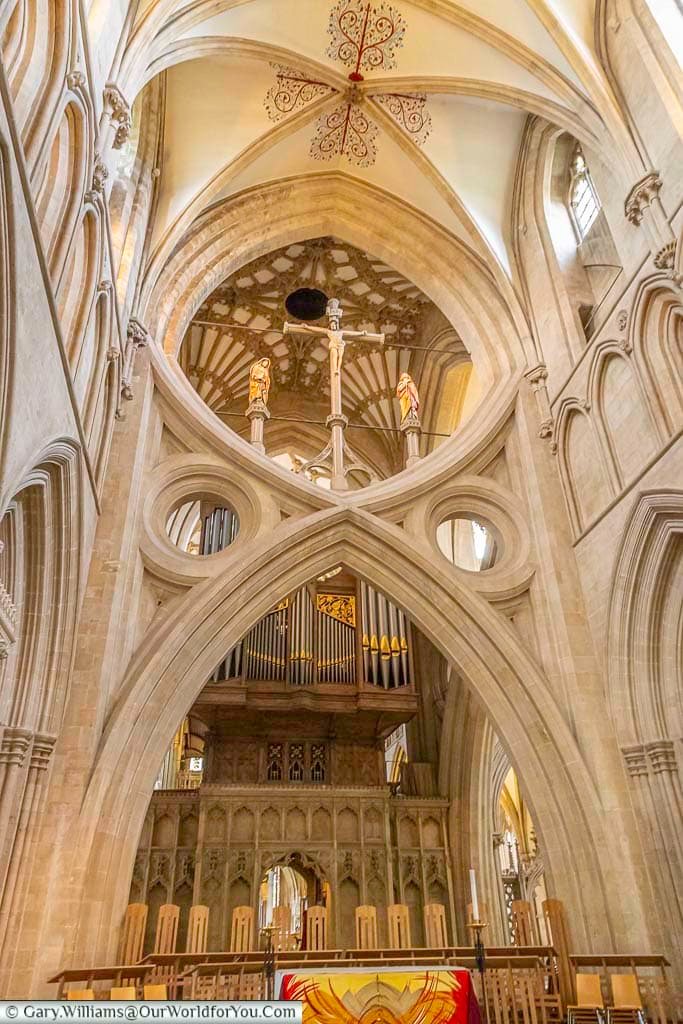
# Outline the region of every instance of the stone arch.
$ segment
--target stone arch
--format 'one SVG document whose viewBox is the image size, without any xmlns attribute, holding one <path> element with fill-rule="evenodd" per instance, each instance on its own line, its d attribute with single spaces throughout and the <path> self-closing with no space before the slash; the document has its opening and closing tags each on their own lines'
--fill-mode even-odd
<svg viewBox="0 0 683 1024">
<path fill-rule="evenodd" d="M 79 223 L 57 292 L 58 306 L 67 353 L 72 370 L 72 374 L 76 374 L 82 355 L 91 355 L 85 352 L 85 345 L 91 346 L 93 342 L 87 327 L 95 297 L 95 291 L 101 268 L 102 257 L 101 248 L 101 223 L 98 209 L 88 204 Z"/>
<path fill-rule="evenodd" d="M 17 120 L 30 165 L 40 146 L 54 106 L 53 102 L 61 91 L 69 57 L 69 44 L 73 23 L 74 5 L 71 0 L 17 0 L 5 26 L 1 46 Z M 0 17 L 0 32 L 3 25 Z"/>
<path fill-rule="evenodd" d="M 683 419 L 683 385 L 677 361 L 677 354 L 683 342 L 683 303 L 671 288 L 663 287 L 660 279 L 650 279 L 641 283 L 635 297 L 628 325 L 628 344 L 633 350 L 633 357 L 638 366 L 661 433 L 669 435 L 680 426 Z M 683 243 L 679 242 L 677 249 L 683 249 Z"/>
<path fill-rule="evenodd" d="M 0 593 L 4 613 L 15 604 L 15 643 L 5 661 L 0 663 L 0 676 L 2 697 L 0 739 L 17 745 L 19 753 L 12 767 L 13 778 L 0 795 L 0 881 L 5 881 L 0 908 L 0 949 L 7 932 L 16 929 L 31 859 L 27 853 L 41 823 L 47 788 L 47 771 L 51 766 L 55 737 L 63 719 L 72 654 L 76 610 L 78 605 L 80 528 L 79 453 L 71 441 L 54 442 L 39 455 L 35 465 L 23 474 L 0 520 L 0 530 L 11 544 L 4 563 L 12 566 L 7 595 Z M 12 530 L 5 532 L 1 525 L 10 517 Z"/>
<path fill-rule="evenodd" d="M 589 374 L 589 388 L 591 396 L 591 406 L 595 411 L 595 421 L 601 436 L 602 446 L 608 454 L 608 464 L 617 492 L 637 474 L 640 468 L 655 452 L 659 445 L 659 440 L 637 369 L 624 351 L 617 345 L 608 342 L 596 352 Z M 634 436 L 641 440 L 637 448 L 633 443 Z"/>
<path fill-rule="evenodd" d="M 612 946 L 615 941 L 646 944 L 649 935 L 638 896 L 641 882 L 630 851 L 614 847 L 614 837 L 631 837 L 628 807 L 606 811 L 598 797 L 600 782 L 594 781 L 541 672 L 502 618 L 483 600 L 406 543 L 403 531 L 349 508 L 329 510 L 275 529 L 271 542 L 252 542 L 238 564 L 227 566 L 221 577 L 196 586 L 189 597 L 193 615 L 181 604 L 141 647 L 110 717 L 79 819 L 70 833 L 63 885 L 80 904 L 81 925 L 76 936 L 54 905 L 44 925 L 67 940 L 63 958 L 109 955 L 111 910 L 125 902 L 137 841 L 158 766 L 173 732 L 224 651 L 266 613 L 273 601 L 273 580 L 285 593 L 340 563 L 386 592 L 462 673 L 503 740 L 518 774 L 524 779 L 532 812 L 555 863 L 558 892 L 575 911 L 576 939 L 586 946 Z M 608 739 L 602 780 L 612 795 L 622 775 Z M 634 895 L 627 924 L 622 917 L 624 874 Z M 583 866 L 580 877 L 574 868 L 577 859 Z M 108 843 L 97 841 L 106 828 Z M 41 974 L 52 965 L 37 963 Z M 587 928 L 584 912 L 592 918 Z"/>
<path fill-rule="evenodd" d="M 5 420 L 9 415 L 10 407 L 12 354 L 14 343 L 15 306 L 13 300 L 14 290 L 13 283 L 15 262 L 13 248 L 14 235 L 12 220 L 11 191 L 8 156 L 4 138 L 0 137 L 0 437 L 7 438 L 7 433 L 4 428 Z M 0 469 L 4 460 L 4 453 L 0 445 Z"/>
<path fill-rule="evenodd" d="M 605 467 L 603 449 L 595 432 L 592 419 L 587 410 L 586 404 L 574 399 L 563 401 L 558 417 L 556 431 L 560 475 L 570 518 L 575 534 L 580 534 L 608 503 L 614 493 Z"/>
<path fill-rule="evenodd" d="M 160 250 L 153 261 L 140 301 L 140 314 L 151 334 L 163 339 L 167 355 L 175 355 L 194 312 L 221 281 L 248 262 L 282 246 L 331 233 L 387 262 L 427 294 L 456 328 L 477 367 L 484 388 L 504 379 L 527 360 L 524 346 L 527 330 L 515 299 L 501 296 L 479 258 L 463 243 L 394 196 L 339 172 L 322 172 L 277 182 L 233 196 L 206 210 L 176 242 L 167 258 Z M 411 237 L 410 251 L 398 248 L 382 225 L 392 222 L 395 237 Z M 264 223 L 264 203 L 270 214 Z"/>
<path fill-rule="evenodd" d="M 673 962 L 680 962 L 683 955 L 683 843 L 680 826 L 680 809 L 683 805 L 683 770 L 679 763 L 683 728 L 680 650 L 683 622 L 680 594 L 683 587 L 683 490 L 669 491 L 650 491 L 640 495 L 633 508 L 614 569 L 609 607 L 607 656 L 610 710 L 627 769 L 653 886 L 656 911 L 664 923 L 665 945 Z"/>
<path fill-rule="evenodd" d="M 88 169 L 88 127 L 86 110 L 80 96 L 72 96 L 65 104 L 42 168 L 42 181 L 36 195 L 36 214 L 40 227 L 49 271 L 54 285 L 58 283 L 70 249 L 78 221 L 78 216 L 85 194 Z"/>
</svg>

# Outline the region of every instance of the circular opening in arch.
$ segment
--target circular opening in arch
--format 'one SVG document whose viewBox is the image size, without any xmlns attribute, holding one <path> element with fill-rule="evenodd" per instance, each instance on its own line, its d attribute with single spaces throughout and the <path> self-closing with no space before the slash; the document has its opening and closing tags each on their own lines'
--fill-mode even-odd
<svg viewBox="0 0 683 1024">
<path fill-rule="evenodd" d="M 238 535 L 240 526 L 239 517 L 234 508 L 223 499 L 216 497 L 195 495 L 189 497 L 173 509 L 167 518 L 166 529 L 169 538 L 174 545 L 189 554 L 206 556 L 218 553 L 234 542 Z"/>
<path fill-rule="evenodd" d="M 462 514 L 456 514 L 443 519 L 436 530 L 436 540 L 440 551 L 455 567 L 472 572 L 481 572 L 493 567 L 500 556 L 500 546 L 493 528 L 483 520 Z"/>
</svg>

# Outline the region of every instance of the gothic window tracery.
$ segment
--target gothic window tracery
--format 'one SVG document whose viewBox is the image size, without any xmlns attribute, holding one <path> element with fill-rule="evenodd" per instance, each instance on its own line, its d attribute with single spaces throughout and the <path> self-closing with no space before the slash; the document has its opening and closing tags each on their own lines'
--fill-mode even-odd
<svg viewBox="0 0 683 1024">
<path fill-rule="evenodd" d="M 268 781 L 282 781 L 283 755 L 283 748 L 281 743 L 274 743 L 268 745 L 267 770 L 267 777 Z"/>
</svg>

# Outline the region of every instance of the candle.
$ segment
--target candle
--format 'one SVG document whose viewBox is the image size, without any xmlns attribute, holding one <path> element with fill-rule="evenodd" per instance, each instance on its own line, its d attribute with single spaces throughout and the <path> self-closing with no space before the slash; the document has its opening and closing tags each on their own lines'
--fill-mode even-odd
<svg viewBox="0 0 683 1024">
<path fill-rule="evenodd" d="M 479 909 L 477 892 L 476 877 L 474 869 L 470 869 L 469 873 L 470 875 L 471 900 L 472 906 L 472 918 L 473 922 L 479 922 Z"/>
</svg>

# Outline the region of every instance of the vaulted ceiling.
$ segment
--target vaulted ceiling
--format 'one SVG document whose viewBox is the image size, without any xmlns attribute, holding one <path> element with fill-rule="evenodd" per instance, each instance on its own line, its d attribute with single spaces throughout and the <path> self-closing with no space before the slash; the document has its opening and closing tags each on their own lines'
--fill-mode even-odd
<svg viewBox="0 0 683 1024">
<path fill-rule="evenodd" d="M 609 92 L 594 54 L 594 0 L 309 0 L 141 0 L 120 77 L 129 97 L 161 71 L 167 71 L 164 144 L 151 256 L 170 249 L 179 232 L 212 203 L 267 182 L 335 169 L 390 192 L 466 242 L 499 273 L 512 273 L 511 198 L 526 117 L 534 113 L 569 131 L 589 145 L 602 137 L 614 118 Z"/>
<path fill-rule="evenodd" d="M 469 357 L 451 324 L 418 288 L 380 260 L 337 239 L 326 237 L 291 245 L 253 261 L 223 282 L 198 309 L 178 355 L 181 367 L 201 397 L 235 430 L 246 435 L 249 368 L 258 357 L 270 356 L 272 383 L 269 404 L 274 419 L 266 428 L 269 453 L 291 448 L 291 444 L 278 445 L 278 437 L 297 437 L 301 454 L 312 457 L 325 438 L 324 422 L 329 410 L 329 365 L 326 339 L 310 335 L 282 333 L 287 295 L 301 287 L 316 288 L 341 301 L 345 328 L 385 333 L 385 346 L 361 340 L 348 344 L 344 357 L 343 407 L 350 421 L 349 442 L 378 477 L 395 472 L 403 464 L 396 385 L 401 372 L 410 371 L 422 394 L 422 422 L 426 431 L 449 433 L 462 416 L 470 378 Z"/>
</svg>

